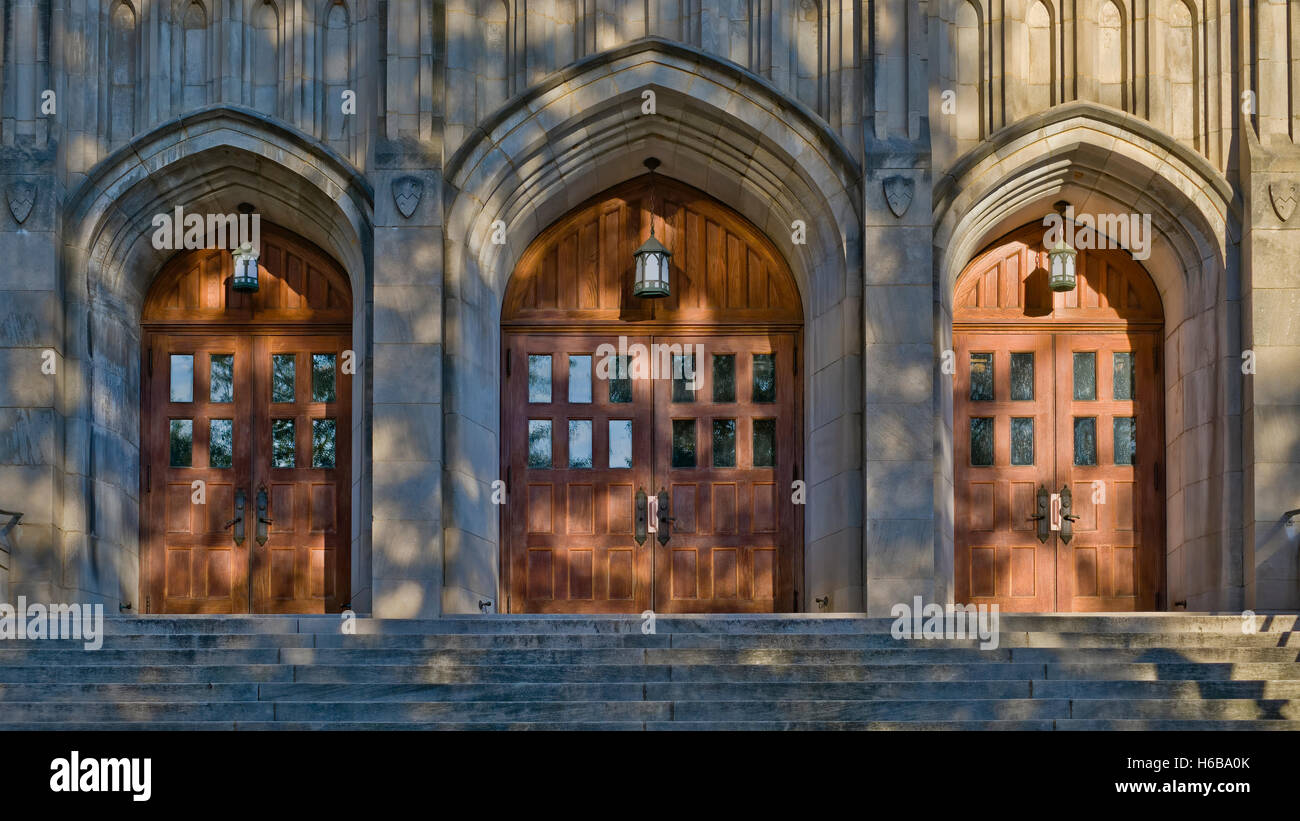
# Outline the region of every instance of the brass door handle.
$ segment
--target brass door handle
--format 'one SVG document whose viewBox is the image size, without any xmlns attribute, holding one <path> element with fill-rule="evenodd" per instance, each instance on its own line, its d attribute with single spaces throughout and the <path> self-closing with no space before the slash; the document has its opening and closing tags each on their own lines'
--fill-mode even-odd
<svg viewBox="0 0 1300 821">
<path fill-rule="evenodd" d="M 234 542 L 237 546 L 242 546 L 245 538 L 245 534 L 244 513 L 246 505 L 246 492 L 242 489 L 238 489 L 235 494 L 235 503 L 236 517 L 226 524 L 223 529 L 226 528 L 234 527 L 232 538 Z"/>
<path fill-rule="evenodd" d="M 267 491 L 264 484 L 258 488 L 256 500 L 257 511 L 256 530 L 256 539 L 260 547 L 264 546 L 268 538 L 267 526 L 273 522 L 265 516 L 268 512 L 269 501 Z"/>
<path fill-rule="evenodd" d="M 671 537 L 671 523 L 675 521 L 675 517 L 669 516 L 670 506 L 669 496 L 665 488 L 658 493 L 658 515 L 657 538 L 661 545 L 666 545 Z"/>
<path fill-rule="evenodd" d="M 1040 543 L 1045 543 L 1050 536 L 1050 523 L 1049 519 L 1050 495 L 1045 485 L 1040 485 L 1036 494 L 1036 504 L 1037 514 L 1028 517 L 1037 521 L 1037 531 L 1036 535 Z"/>
<path fill-rule="evenodd" d="M 1072 508 L 1072 493 L 1068 484 L 1064 484 L 1059 494 L 1061 519 L 1060 536 L 1062 542 L 1068 544 L 1072 538 L 1072 523 L 1080 518 L 1071 514 Z"/>
<path fill-rule="evenodd" d="M 648 526 L 648 499 L 643 487 L 639 487 L 636 493 L 634 504 L 634 538 L 639 547 L 643 545 L 647 538 Z"/>
</svg>

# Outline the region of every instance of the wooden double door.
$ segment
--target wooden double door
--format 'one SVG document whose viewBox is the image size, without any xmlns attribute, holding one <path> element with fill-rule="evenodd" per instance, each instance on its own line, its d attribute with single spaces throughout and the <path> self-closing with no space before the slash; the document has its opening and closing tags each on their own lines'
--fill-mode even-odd
<svg viewBox="0 0 1300 821">
<path fill-rule="evenodd" d="M 1160 463 L 1163 459 L 1163 382 L 1158 362 L 1159 331 L 1067 331 L 1046 329 L 1034 332 L 957 332 L 954 406 L 956 599 L 965 603 L 994 604 L 1013 612 L 1155 610 L 1163 571 L 1163 502 L 1160 485 Z M 1059 511 L 1062 490 L 1068 490 L 1070 510 Z M 1039 507 L 1040 490 L 1048 495 L 1046 509 Z"/>
<path fill-rule="evenodd" d="M 799 471 L 800 393 L 795 374 L 796 333 L 675 334 L 619 336 L 615 334 L 506 333 L 503 346 L 504 366 L 502 468 L 508 483 L 503 515 L 503 584 L 508 612 L 592 613 L 687 612 L 766 612 L 794 610 L 797 566 L 802 528 L 791 487 Z M 649 532 L 637 542 L 637 491 L 651 499 L 665 490 L 672 519 L 668 532 Z"/>
<path fill-rule="evenodd" d="M 193 332 L 178 328 L 146 334 L 143 386 L 142 461 L 145 613 L 336 613 L 347 600 L 349 590 L 351 377 L 345 361 L 349 335 L 238 330 Z"/>
</svg>

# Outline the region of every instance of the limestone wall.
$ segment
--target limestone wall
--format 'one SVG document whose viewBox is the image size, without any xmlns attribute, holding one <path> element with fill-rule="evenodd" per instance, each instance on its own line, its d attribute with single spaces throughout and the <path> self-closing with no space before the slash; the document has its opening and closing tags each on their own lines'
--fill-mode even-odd
<svg viewBox="0 0 1300 821">
<path fill-rule="evenodd" d="M 1166 304 L 1168 595 L 1192 608 L 1300 607 L 1297 542 L 1280 523 L 1282 511 L 1300 506 L 1300 458 L 1289 445 L 1300 427 L 1290 306 L 1298 300 L 1300 241 L 1277 209 L 1296 180 L 1300 93 L 1292 49 L 1300 24 L 1287 3 L 1187 0 L 117 0 L 0 0 L 0 373 L 0 507 L 25 511 L 9 575 L 16 594 L 71 592 L 119 603 L 134 599 L 138 569 L 139 297 L 162 260 L 138 245 L 151 208 L 256 202 L 266 218 L 302 232 L 345 263 L 353 277 L 358 359 L 352 532 L 355 606 L 391 617 L 474 611 L 497 594 L 499 535 L 487 492 L 496 476 L 499 297 L 516 255 L 553 219 L 588 196 L 638 173 L 648 152 L 664 159 L 663 171 L 723 199 L 757 223 L 787 255 L 807 307 L 804 363 L 809 495 L 804 606 L 829 595 L 829 609 L 882 611 L 912 595 L 951 596 L 952 534 L 951 394 L 936 362 L 951 343 L 951 279 L 984 241 L 1043 214 L 1063 193 L 1096 207 L 1149 209 L 1160 217 L 1152 270 Z M 420 194 L 409 215 L 395 205 L 394 186 Z M 808 221 L 809 244 L 790 244 L 792 220 Z M 496 219 L 508 226 L 504 247 L 484 240 Z M 659 93 L 659 113 L 641 115 L 643 90 Z M 906 204 L 886 199 L 886 185 L 908 192 Z M 1261 370 L 1240 371 L 1247 350 Z"/>
</svg>

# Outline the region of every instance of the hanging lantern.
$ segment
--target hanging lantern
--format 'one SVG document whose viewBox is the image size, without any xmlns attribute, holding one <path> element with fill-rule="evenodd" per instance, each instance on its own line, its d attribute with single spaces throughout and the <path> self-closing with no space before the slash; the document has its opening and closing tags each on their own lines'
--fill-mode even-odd
<svg viewBox="0 0 1300 821">
<path fill-rule="evenodd" d="M 1076 250 L 1069 246 L 1063 238 L 1048 252 L 1049 262 L 1049 284 L 1052 291 L 1061 292 L 1067 292 L 1075 289 L 1077 283 L 1076 274 Z"/>
<path fill-rule="evenodd" d="M 669 271 L 669 260 L 672 254 L 655 238 L 653 222 L 654 190 L 653 172 L 660 162 L 654 158 L 648 158 L 644 163 L 650 172 L 651 212 L 651 228 L 650 237 L 634 252 L 635 264 L 635 275 L 633 287 L 634 296 L 642 298 L 662 298 L 670 295 Z"/>
<path fill-rule="evenodd" d="M 672 254 L 655 238 L 652 226 L 651 235 L 647 240 L 635 253 L 636 266 L 633 292 L 635 296 L 643 298 L 657 298 L 666 297 L 670 295 L 669 272 L 669 259 Z"/>
<path fill-rule="evenodd" d="M 1056 209 L 1061 216 L 1061 229 L 1060 236 L 1054 246 L 1048 250 L 1049 268 L 1049 288 L 1055 292 L 1066 292 L 1074 290 L 1077 284 L 1076 269 L 1077 251 L 1066 242 L 1067 231 L 1065 229 L 1067 222 L 1066 215 L 1067 201 L 1061 201 L 1055 204 Z"/>
<path fill-rule="evenodd" d="M 246 242 L 233 252 L 234 262 L 234 273 L 232 281 L 232 290 L 244 292 L 256 292 L 259 286 L 258 277 L 258 254 L 251 243 Z"/>
</svg>

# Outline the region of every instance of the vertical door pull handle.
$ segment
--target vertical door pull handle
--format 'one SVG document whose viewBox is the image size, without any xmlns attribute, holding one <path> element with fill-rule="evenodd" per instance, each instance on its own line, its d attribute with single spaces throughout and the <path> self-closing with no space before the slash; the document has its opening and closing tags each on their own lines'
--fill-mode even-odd
<svg viewBox="0 0 1300 821">
<path fill-rule="evenodd" d="M 1036 507 L 1037 513 L 1028 518 L 1037 521 L 1037 537 L 1040 543 L 1045 543 L 1049 537 L 1049 517 L 1050 495 L 1045 485 L 1040 485 L 1036 494 Z"/>
<path fill-rule="evenodd" d="M 647 537 L 648 498 L 643 487 L 639 487 L 635 495 L 634 508 L 634 538 L 639 546 L 643 545 Z"/>
<path fill-rule="evenodd" d="M 244 516 L 246 505 L 246 492 L 241 488 L 236 490 L 234 503 L 236 515 L 234 519 L 224 525 L 224 528 L 234 527 L 232 537 L 236 546 L 242 546 L 245 538 L 245 531 Z"/>
<path fill-rule="evenodd" d="M 256 526 L 256 539 L 260 547 L 264 546 L 268 538 L 267 526 L 273 522 L 267 516 L 269 503 L 267 490 L 264 484 L 259 487 L 256 498 L 257 515 Z"/>
<path fill-rule="evenodd" d="M 676 518 L 669 515 L 670 509 L 669 495 L 666 489 L 661 488 L 658 497 L 657 514 L 658 512 L 657 538 L 661 545 L 666 545 L 671 537 L 671 524 Z"/>
</svg>

